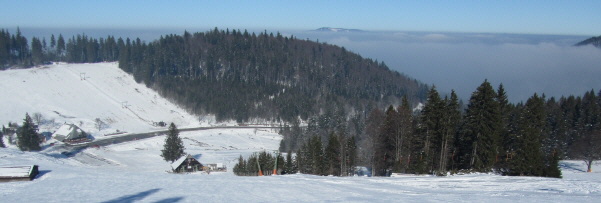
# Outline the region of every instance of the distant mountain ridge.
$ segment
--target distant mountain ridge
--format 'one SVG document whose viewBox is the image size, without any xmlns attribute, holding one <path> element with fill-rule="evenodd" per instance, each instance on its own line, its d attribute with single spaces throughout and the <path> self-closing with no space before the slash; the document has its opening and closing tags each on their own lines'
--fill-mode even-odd
<svg viewBox="0 0 601 203">
<path fill-rule="evenodd" d="M 592 37 L 580 42 L 574 45 L 577 46 L 581 46 L 592 45 L 598 48 L 601 48 L 601 36 L 597 36 L 599 37 Z"/>
<path fill-rule="evenodd" d="M 364 30 L 356 29 L 337 28 L 326 27 L 322 27 L 317 29 L 314 31 L 327 32 L 365 32 Z"/>
</svg>

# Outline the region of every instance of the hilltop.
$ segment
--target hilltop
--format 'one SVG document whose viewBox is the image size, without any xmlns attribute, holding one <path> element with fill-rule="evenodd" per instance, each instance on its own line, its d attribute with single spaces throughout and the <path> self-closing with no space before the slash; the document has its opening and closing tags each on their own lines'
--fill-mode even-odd
<svg viewBox="0 0 601 203">
<path fill-rule="evenodd" d="M 574 45 L 577 46 L 581 46 L 592 45 L 598 48 L 601 48 L 601 36 L 597 36 L 599 37 L 592 37 L 580 42 Z"/>
</svg>

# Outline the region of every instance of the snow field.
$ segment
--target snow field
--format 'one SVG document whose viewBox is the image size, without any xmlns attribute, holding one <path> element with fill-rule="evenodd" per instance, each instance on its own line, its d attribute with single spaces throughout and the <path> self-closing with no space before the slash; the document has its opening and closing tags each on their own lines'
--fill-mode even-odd
<svg viewBox="0 0 601 203">
<path fill-rule="evenodd" d="M 225 163 L 228 167 L 228 172 L 222 173 L 214 172 L 208 175 L 203 173 L 183 174 L 173 174 L 165 172 L 171 167 L 159 156 L 166 136 L 155 137 L 96 148 L 88 148 L 70 159 L 49 148 L 42 152 L 21 152 L 15 149 L 0 149 L 0 158 L 2 165 L 21 165 L 38 164 L 42 174 L 32 182 L 13 182 L 0 184 L 0 199 L 7 202 L 195 202 L 203 201 L 214 202 L 486 202 L 598 202 L 601 196 L 601 167 L 595 165 L 592 173 L 584 173 L 585 167 L 582 161 L 562 161 L 563 179 L 532 177 L 510 177 L 491 174 L 473 174 L 442 177 L 405 175 L 398 177 L 330 177 L 299 174 L 282 176 L 244 177 L 235 176 L 231 171 L 236 159 L 239 155 L 247 156 L 258 151 L 266 150 L 271 151 L 277 149 L 281 136 L 268 130 L 238 129 L 213 129 L 191 132 L 183 132 L 179 135 L 183 140 L 187 152 L 198 158 L 201 163 Z M 38 195 L 29 195 L 31 190 L 35 190 Z"/>
<path fill-rule="evenodd" d="M 4 95 L 12 96 L 0 98 L 0 105 L 11 108 L 0 108 L 0 125 L 6 125 L 10 122 L 22 123 L 26 112 L 31 116 L 35 113 L 41 113 L 46 121 L 41 127 L 41 131 L 52 131 L 58 129 L 64 122 L 76 124 L 87 132 L 99 137 L 117 130 L 131 132 L 146 132 L 151 130 L 164 129 L 153 126 L 153 122 L 173 122 L 179 127 L 195 127 L 201 125 L 197 118 L 189 114 L 184 110 L 165 99 L 161 97 L 154 91 L 141 84 L 136 83 L 132 76 L 119 69 L 117 63 L 71 64 L 62 63 L 26 69 L 19 69 L 0 71 L 0 88 Z M 108 125 L 99 132 L 94 123 L 95 118 L 99 118 Z M 211 122 L 208 118 L 206 122 Z"/>
</svg>

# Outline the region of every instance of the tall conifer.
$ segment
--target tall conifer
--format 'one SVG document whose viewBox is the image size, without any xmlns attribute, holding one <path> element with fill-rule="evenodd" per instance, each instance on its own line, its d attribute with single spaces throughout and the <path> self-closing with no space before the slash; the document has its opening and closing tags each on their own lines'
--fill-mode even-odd
<svg viewBox="0 0 601 203">
<path fill-rule="evenodd" d="M 182 141 L 180 137 L 179 136 L 179 131 L 173 122 L 172 124 L 171 122 L 167 136 L 165 140 L 164 149 L 160 151 L 163 153 L 161 155 L 165 161 L 168 161 L 173 162 L 181 157 L 185 154 L 184 151 L 184 146 Z"/>
<path fill-rule="evenodd" d="M 466 143 L 463 153 L 464 167 L 482 172 L 487 172 L 492 170 L 493 166 L 497 161 L 497 157 L 500 151 L 499 142 L 499 128 L 500 122 L 499 109 L 499 105 L 496 99 L 497 95 L 489 82 L 485 80 L 472 95 L 466 112 L 464 124 L 461 141 Z"/>
</svg>

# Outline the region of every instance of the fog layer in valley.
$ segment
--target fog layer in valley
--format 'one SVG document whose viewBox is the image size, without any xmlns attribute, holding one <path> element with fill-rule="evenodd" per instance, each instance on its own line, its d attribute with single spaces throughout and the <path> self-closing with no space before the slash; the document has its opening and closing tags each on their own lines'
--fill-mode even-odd
<svg viewBox="0 0 601 203">
<path fill-rule="evenodd" d="M 502 83 L 509 95 L 510 101 L 514 102 L 525 101 L 536 92 L 540 94 L 544 93 L 548 98 L 552 96 L 557 97 L 564 95 L 580 95 L 592 89 L 599 90 L 601 86 L 601 50 L 590 46 L 576 47 L 572 45 L 589 37 L 587 36 L 529 35 L 511 34 L 446 33 L 404 32 L 357 32 L 353 33 L 315 32 L 303 32 L 294 34 L 302 39 L 309 38 L 346 47 L 348 50 L 359 53 L 363 56 L 383 61 L 391 68 L 428 84 L 434 84 L 442 93 L 449 93 L 453 88 L 463 100 L 468 100 L 471 94 L 479 84 L 488 79 L 495 87 Z"/>
</svg>

